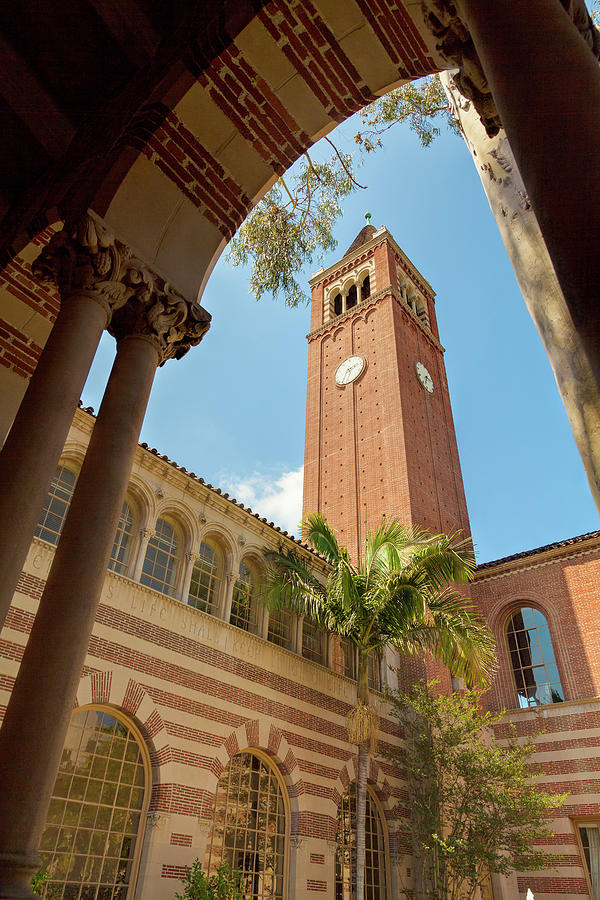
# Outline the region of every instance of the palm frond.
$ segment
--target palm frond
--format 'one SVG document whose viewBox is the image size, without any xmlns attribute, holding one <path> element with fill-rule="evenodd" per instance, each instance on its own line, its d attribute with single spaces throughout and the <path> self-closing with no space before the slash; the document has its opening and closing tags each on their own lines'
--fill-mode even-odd
<svg viewBox="0 0 600 900">
<path fill-rule="evenodd" d="M 348 556 L 346 549 L 339 547 L 334 531 L 328 524 L 324 517 L 321 513 L 315 511 L 307 514 L 301 523 L 301 531 L 303 539 L 309 543 L 319 553 L 326 558 L 331 565 L 335 565 L 339 560 L 344 550 L 347 558 Z"/>
<path fill-rule="evenodd" d="M 471 580 L 475 569 L 475 559 L 472 547 L 472 543 L 468 540 L 458 541 L 456 535 L 449 536 L 443 535 L 430 535 L 426 540 L 414 545 L 410 567 L 421 574 L 423 585 L 430 584 L 434 589 L 441 590 L 448 582 L 465 583 Z"/>
<path fill-rule="evenodd" d="M 488 684 L 495 668 L 495 646 L 493 636 L 469 600 L 450 588 L 430 596 L 427 603 L 427 618 L 421 623 L 415 623 L 392 641 L 400 651 L 409 655 L 430 653 L 447 666 L 454 675 L 465 678 L 472 683 Z"/>
<path fill-rule="evenodd" d="M 292 551 L 286 553 L 265 549 L 264 554 L 268 563 L 267 575 L 265 581 L 263 597 L 264 605 L 271 611 L 286 609 L 301 615 L 307 615 L 318 624 L 323 624 L 326 594 L 326 589 L 314 575 L 303 559 Z"/>
</svg>

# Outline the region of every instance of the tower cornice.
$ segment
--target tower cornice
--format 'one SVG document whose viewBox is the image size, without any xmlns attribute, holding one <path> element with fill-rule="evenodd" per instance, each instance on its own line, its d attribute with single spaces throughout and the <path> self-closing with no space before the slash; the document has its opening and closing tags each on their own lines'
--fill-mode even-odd
<svg viewBox="0 0 600 900">
<path fill-rule="evenodd" d="M 398 257 L 401 265 L 406 274 L 415 281 L 421 290 L 433 300 L 436 295 L 435 291 L 400 247 L 386 227 L 382 226 L 373 236 L 370 240 L 332 265 L 322 271 L 316 272 L 308 282 L 311 288 L 330 279 L 334 280 L 342 269 L 351 268 L 362 257 L 367 255 L 380 245 L 386 242 L 391 245 Z"/>
</svg>

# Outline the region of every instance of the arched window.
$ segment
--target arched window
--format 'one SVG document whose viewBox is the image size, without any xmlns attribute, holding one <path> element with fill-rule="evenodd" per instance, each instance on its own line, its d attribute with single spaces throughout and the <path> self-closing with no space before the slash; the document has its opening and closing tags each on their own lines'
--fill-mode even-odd
<svg viewBox="0 0 600 900">
<path fill-rule="evenodd" d="M 212 831 L 208 842 L 207 869 L 211 873 L 224 862 L 241 871 L 245 879 L 248 896 L 254 900 L 284 900 L 287 847 L 287 820 L 283 790 L 274 768 L 261 757 L 253 753 L 245 752 L 234 755 L 219 779 L 214 807 Z"/>
<path fill-rule="evenodd" d="M 334 306 L 334 315 L 336 316 L 341 315 L 343 308 L 343 301 L 341 293 L 338 293 L 334 298 L 333 304 Z"/>
<path fill-rule="evenodd" d="M 529 607 L 523 607 L 513 614 L 508 623 L 507 636 L 510 655 L 516 686 L 518 705 L 523 708 L 564 701 L 564 694 L 561 684 L 547 621 L 540 611 Z"/>
<path fill-rule="evenodd" d="M 347 295 L 346 302 L 346 310 L 353 308 L 357 303 L 357 287 L 354 283 L 350 288 Z"/>
<path fill-rule="evenodd" d="M 356 784 L 352 783 L 349 791 L 342 799 L 338 812 L 335 887 L 335 900 L 349 900 L 356 895 Z M 381 818 L 376 804 L 368 790 L 366 803 L 365 856 L 365 900 L 386 900 L 385 840 Z"/>
<path fill-rule="evenodd" d="M 418 317 L 424 325 L 428 328 L 430 327 L 429 316 L 427 302 L 424 298 L 418 298 L 416 305 L 416 312 Z"/>
<path fill-rule="evenodd" d="M 52 900 L 122 900 L 133 893 L 138 853 L 140 824 L 147 805 L 149 764 L 141 739 L 117 714 L 99 709 L 82 709 L 73 714 L 68 732 L 43 834 L 40 849 L 43 870 L 51 876 L 44 886 L 43 896 Z"/>
<path fill-rule="evenodd" d="M 357 658 L 356 645 L 348 638 L 333 638 L 332 654 L 332 665 L 334 670 L 347 677 L 356 680 L 357 676 Z"/>
<path fill-rule="evenodd" d="M 230 619 L 230 624 L 247 631 L 255 633 L 257 629 L 257 601 L 256 597 L 257 591 L 255 577 L 246 564 L 242 562 L 239 567 L 239 573 L 234 587 Z"/>
<path fill-rule="evenodd" d="M 108 566 L 109 569 L 117 573 L 122 574 L 126 572 L 128 567 L 133 525 L 133 518 L 131 509 L 125 500 L 123 505 Z"/>
<path fill-rule="evenodd" d="M 167 520 L 159 518 L 156 523 L 154 535 L 149 541 L 140 579 L 140 583 L 169 596 L 174 596 L 178 564 L 178 544 L 176 532 L 173 527 Z"/>
<path fill-rule="evenodd" d="M 362 283 L 361 288 L 361 300 L 365 300 L 369 297 L 371 292 L 370 285 L 370 279 L 369 275 L 366 275 Z"/>
<path fill-rule="evenodd" d="M 78 477 L 75 473 L 64 465 L 59 465 L 51 482 L 47 497 L 41 512 L 34 535 L 57 546 Z"/>
<path fill-rule="evenodd" d="M 199 555 L 195 563 L 192 573 L 188 596 L 188 604 L 207 613 L 215 614 L 219 591 L 218 564 L 217 554 L 209 542 L 202 542 L 200 546 Z"/>
</svg>

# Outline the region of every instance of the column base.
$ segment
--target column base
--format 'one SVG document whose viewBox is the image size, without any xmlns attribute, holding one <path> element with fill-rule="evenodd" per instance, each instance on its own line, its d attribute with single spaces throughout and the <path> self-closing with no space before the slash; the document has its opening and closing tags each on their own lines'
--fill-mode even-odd
<svg viewBox="0 0 600 900">
<path fill-rule="evenodd" d="M 33 892 L 31 886 L 31 879 L 40 867 L 41 861 L 37 855 L 28 855 L 6 852 L 0 854 L 0 900 L 36 900 L 36 896 Z"/>
</svg>

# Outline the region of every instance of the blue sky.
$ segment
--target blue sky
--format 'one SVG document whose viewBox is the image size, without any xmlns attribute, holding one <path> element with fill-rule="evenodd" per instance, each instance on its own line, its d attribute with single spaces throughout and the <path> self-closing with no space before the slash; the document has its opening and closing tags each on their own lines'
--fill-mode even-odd
<svg viewBox="0 0 600 900">
<path fill-rule="evenodd" d="M 386 135 L 385 149 L 369 156 L 360 170 L 360 181 L 368 187 L 350 197 L 334 233 L 340 244 L 323 262 L 327 267 L 342 255 L 364 223 L 365 210 L 371 211 L 374 226 L 385 225 L 437 292 L 436 309 L 445 357 L 466 494 L 478 558 L 482 562 L 596 529 L 600 524 L 547 358 L 524 304 L 473 163 L 461 139 L 446 131 L 425 151 L 408 129 L 397 127 Z M 202 343 L 179 362 L 169 361 L 157 374 L 141 439 L 289 530 L 297 533 L 304 447 L 308 307 L 291 310 L 267 298 L 257 304 L 247 291 L 248 273 L 228 265 L 223 257 L 214 270 L 201 301 L 213 316 L 212 328 Z M 114 353 L 114 341 L 105 335 L 83 394 L 83 403 L 98 408 Z M 355 128 L 351 120 L 338 129 L 337 140 L 349 147 Z M 304 283 L 321 263 L 317 260 L 302 273 Z"/>
</svg>

